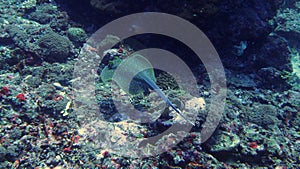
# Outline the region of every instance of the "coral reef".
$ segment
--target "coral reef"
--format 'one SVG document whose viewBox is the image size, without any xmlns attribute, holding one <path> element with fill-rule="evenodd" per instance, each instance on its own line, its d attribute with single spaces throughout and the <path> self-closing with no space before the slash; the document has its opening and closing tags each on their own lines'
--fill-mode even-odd
<svg viewBox="0 0 300 169">
<path fill-rule="evenodd" d="M 285 1 L 251 0 L 247 1 L 217 0 L 184 1 L 178 0 L 157 1 L 83 0 L 65 1 L 61 0 L 12 0 L 0 2 L 0 168 L 41 168 L 45 169 L 76 168 L 213 168 L 297 168 L 300 162 L 299 57 L 299 17 L 300 3 L 295 0 Z M 87 92 L 75 98 L 73 85 L 78 79 L 73 79 L 73 69 L 82 46 L 87 47 L 86 39 L 100 27 L 120 16 L 144 11 L 153 11 L 169 13 L 182 17 L 193 23 L 207 34 L 218 52 L 225 68 L 228 87 L 225 110 L 218 126 L 210 139 L 202 144 L 202 129 L 208 115 L 212 93 L 223 89 L 211 89 L 210 80 L 203 64 L 195 59 L 192 52 L 187 50 L 185 46 L 175 41 L 167 42 L 167 37 L 134 37 L 145 46 L 135 46 L 128 40 L 118 44 L 106 54 L 98 70 L 94 70 L 87 75 L 96 79 L 95 88 L 96 104 Z M 102 83 L 99 76 L 102 69 L 117 57 L 122 58 L 143 47 L 159 47 L 170 50 L 180 56 L 192 70 L 195 76 L 199 93 L 187 94 L 169 73 L 158 70 L 155 72 L 157 83 L 175 105 L 190 119 L 196 121 L 190 132 L 168 133 L 156 140 L 150 140 L 174 126 L 186 127 L 186 121 L 169 108 L 159 109 L 165 103 L 153 92 L 149 91 L 128 97 L 118 86 Z M 142 146 L 147 139 L 156 146 L 151 153 L 161 150 L 166 150 L 151 157 L 137 159 L 123 156 L 121 154 L 136 153 L 132 147 L 136 148 L 138 143 Z M 136 109 L 153 113 L 137 115 L 137 119 L 131 119 L 129 108 L 130 103 Z M 119 94 L 124 107 L 116 109 L 111 93 Z M 96 47 L 91 47 L 81 51 L 87 54 L 101 55 Z M 150 123 L 140 123 L 139 118 L 150 118 Z M 119 41 L 118 37 L 112 36 L 106 43 Z M 75 113 L 75 108 L 84 113 L 84 118 Z M 165 149 L 171 144 L 178 141 L 175 147 Z M 100 108 L 100 112 L 94 113 L 94 107 Z M 94 122 L 86 125 L 86 121 Z"/>
</svg>

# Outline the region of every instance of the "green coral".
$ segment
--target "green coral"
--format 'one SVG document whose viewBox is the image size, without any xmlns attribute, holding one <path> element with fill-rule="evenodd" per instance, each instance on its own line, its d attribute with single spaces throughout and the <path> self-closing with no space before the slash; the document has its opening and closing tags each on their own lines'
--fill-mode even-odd
<svg viewBox="0 0 300 169">
<path fill-rule="evenodd" d="M 235 134 L 234 133 L 230 133 L 222 131 L 219 132 L 218 131 L 214 137 L 214 139 L 210 141 L 208 145 L 210 149 L 210 151 L 215 152 L 231 151 L 238 147 L 241 141 L 239 137 Z"/>
<path fill-rule="evenodd" d="M 299 50 L 295 49 L 296 48 L 291 48 L 289 49 L 291 53 L 290 56 L 291 58 L 292 72 L 287 71 L 283 71 L 281 77 L 287 81 L 288 83 L 289 84 L 296 89 L 300 90 L 300 57 Z"/>
<path fill-rule="evenodd" d="M 67 35 L 70 40 L 76 43 L 82 43 L 86 41 L 87 35 L 84 30 L 80 28 L 72 27 L 73 28 L 69 28 L 67 31 Z"/>
<path fill-rule="evenodd" d="M 54 62 L 61 62 L 66 61 L 67 57 L 68 57 L 71 49 L 71 44 L 70 40 L 56 33 L 52 32 L 45 35 L 41 38 L 40 37 L 39 44 L 40 48 L 43 50 L 43 54 L 45 55 L 44 59 L 47 61 Z"/>
<path fill-rule="evenodd" d="M 285 32 L 293 31 L 300 32 L 300 14 L 298 10 L 297 9 L 287 8 L 286 9 L 280 10 L 278 10 L 277 15 L 273 20 L 270 20 L 270 24 L 273 25 L 276 23 L 277 26 L 275 30 L 278 31 L 287 31 Z"/>
</svg>

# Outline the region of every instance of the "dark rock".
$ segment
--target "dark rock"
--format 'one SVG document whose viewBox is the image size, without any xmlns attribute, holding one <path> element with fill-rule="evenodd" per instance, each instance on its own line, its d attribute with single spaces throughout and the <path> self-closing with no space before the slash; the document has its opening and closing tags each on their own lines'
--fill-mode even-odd
<svg viewBox="0 0 300 169">
<path fill-rule="evenodd" d="M 7 159 L 10 161 L 14 162 L 15 160 L 18 156 L 20 152 L 19 148 L 18 147 L 14 145 L 11 145 L 7 147 Z"/>
<path fill-rule="evenodd" d="M 256 66 L 257 68 L 262 67 L 266 67 L 271 66 L 277 69 L 281 70 L 285 69 L 286 70 L 291 70 L 290 59 L 290 52 L 289 52 L 287 40 L 279 36 L 273 35 L 275 36 L 269 36 L 266 40 L 262 47 L 257 56 Z"/>
<path fill-rule="evenodd" d="M 282 77 L 282 72 L 273 67 L 268 67 L 264 68 L 261 68 L 258 72 L 258 74 L 260 78 L 260 86 L 261 88 L 270 89 L 276 89 L 274 88 L 280 89 L 284 89 L 288 87 L 287 83 L 286 82 Z"/>
<path fill-rule="evenodd" d="M 190 2 L 185 1 L 175 0 L 167 0 L 162 3 L 160 1 L 154 0 L 150 2 L 144 1 L 142 4 L 134 0 L 130 3 L 119 0 L 114 1 L 104 0 L 89 0 L 90 5 L 101 12 L 110 13 L 111 15 L 118 16 L 132 13 L 148 11 L 160 11 L 168 13 L 175 14 L 188 19 L 192 19 L 197 16 L 202 18 L 198 20 L 203 20 L 203 18 L 206 18 L 218 12 L 218 8 L 217 4 L 221 1 L 217 0 L 212 0 L 214 1 L 209 0 L 189 1 Z M 172 6 L 168 5 L 172 2 Z M 195 9 L 195 5 L 197 8 Z M 181 7 L 184 6 L 184 8 Z"/>
<path fill-rule="evenodd" d="M 7 30 L 9 34 L 12 39 L 19 47 L 23 49 L 27 49 L 27 47 L 28 35 L 20 28 L 14 25 L 9 25 L 11 26 L 8 26 Z"/>
<path fill-rule="evenodd" d="M 228 83 L 233 85 L 239 88 L 255 88 L 257 85 L 255 81 L 254 82 L 254 78 L 253 75 L 241 74 L 242 73 L 237 74 L 236 72 L 236 74 L 232 72 L 228 72 L 227 77 L 227 79 Z"/>
<path fill-rule="evenodd" d="M 274 29 L 274 27 L 268 23 L 268 20 L 272 19 L 276 13 L 276 5 L 274 3 L 266 0 L 258 1 L 260 0 L 254 0 L 252 1 L 223 1 L 220 6 L 220 11 L 214 17 L 207 21 L 208 26 L 205 32 L 212 42 L 216 48 L 225 66 L 234 69 L 245 71 L 251 71 L 252 68 L 255 67 L 255 63 L 254 63 L 257 51 L 257 49 L 261 48 L 262 43 Z M 237 52 L 237 48 L 244 49 Z M 244 44 L 243 48 L 239 48 L 243 46 L 240 44 Z"/>
<path fill-rule="evenodd" d="M 54 63 L 52 64 L 46 63 L 44 64 L 45 72 L 43 79 L 47 80 L 47 82 L 57 82 L 64 86 L 69 85 L 70 83 L 69 81 L 71 80 L 73 76 L 73 72 L 74 68 L 73 65 L 68 62 L 69 63 L 63 64 Z"/>
<path fill-rule="evenodd" d="M 271 28 L 266 21 L 264 21 L 255 9 L 251 8 L 243 8 L 235 11 L 226 19 L 228 19 L 226 24 L 228 24 L 227 29 L 227 33 L 226 31 L 227 36 L 230 36 L 232 40 L 236 43 L 238 43 L 243 40 L 246 41 L 253 41 L 267 36 L 272 29 Z"/>
<path fill-rule="evenodd" d="M 65 132 L 68 132 L 68 127 L 66 126 L 60 126 L 62 127 L 58 127 L 53 131 L 55 135 L 60 135 Z"/>
<path fill-rule="evenodd" d="M 8 161 L 4 161 L 0 163 L 0 169 L 5 169 L 10 168 L 10 163 Z"/>
<path fill-rule="evenodd" d="M 31 53 L 38 54 L 37 51 L 38 47 L 37 43 L 37 39 L 40 39 L 42 34 L 46 34 L 52 32 L 50 28 L 46 26 L 40 25 L 39 24 L 34 22 L 35 23 L 29 24 L 27 23 L 28 21 L 24 19 L 24 20 L 21 21 L 26 23 L 22 23 L 21 23 L 13 25 L 13 24 L 10 25 L 5 29 L 8 33 L 10 37 L 17 46 L 23 50 Z"/>
<path fill-rule="evenodd" d="M 58 101 L 52 100 L 45 100 L 43 103 L 42 110 L 47 114 L 49 114 L 56 118 L 60 118 L 62 116 L 61 111 L 63 111 L 65 108 L 68 101 L 65 97 L 64 99 Z"/>
<path fill-rule="evenodd" d="M 21 130 L 16 128 L 16 129 L 10 131 L 10 138 L 14 140 L 17 140 L 21 138 L 22 134 Z"/>
<path fill-rule="evenodd" d="M 294 4 L 296 3 L 294 2 L 293 6 L 289 5 L 287 6 L 292 6 L 289 8 L 285 8 L 278 10 L 277 15 L 273 18 L 271 23 L 275 25 L 276 26 L 275 31 L 275 33 L 287 39 L 290 46 L 297 48 L 299 48 L 300 46 L 299 40 L 300 36 L 300 31 L 299 16 L 300 18 L 299 10 L 299 6 L 298 9 L 296 9 Z"/>
<path fill-rule="evenodd" d="M 298 91 L 296 91 L 290 90 L 287 95 L 287 98 L 288 102 L 291 106 L 299 109 L 300 101 L 300 92 Z"/>
<path fill-rule="evenodd" d="M 51 20 L 50 25 L 51 28 L 57 32 L 62 32 L 63 30 L 63 32 L 67 30 L 70 25 L 69 17 L 67 13 L 65 12 L 60 12 L 56 14 L 56 18 Z"/>
<path fill-rule="evenodd" d="M 55 16 L 56 11 L 57 13 L 57 9 L 52 6 L 54 5 L 50 5 L 44 4 L 45 5 L 38 6 L 35 11 L 31 13 L 28 17 L 29 17 L 29 19 L 36 21 L 42 24 L 44 24 L 49 23 Z"/>
<path fill-rule="evenodd" d="M 1 156 L 0 161 L 1 162 L 5 161 L 5 158 L 4 157 L 6 156 L 7 152 L 6 148 L 5 148 L 2 146 L 0 146 L 0 158 Z"/>
<path fill-rule="evenodd" d="M 262 127 L 267 128 L 268 128 L 279 123 L 279 121 L 277 117 L 276 116 L 278 115 L 279 111 L 275 106 L 264 104 L 257 104 L 252 107 L 252 111 L 248 112 L 245 113 L 247 121 L 254 123 Z"/>
<path fill-rule="evenodd" d="M 37 95 L 45 100 L 51 100 L 53 99 L 53 95 L 56 93 L 55 89 L 52 85 L 48 84 L 44 84 L 38 87 L 40 88 L 37 88 Z"/>
<path fill-rule="evenodd" d="M 39 77 L 35 77 L 31 76 L 26 79 L 27 84 L 31 87 L 36 88 L 41 84 L 41 78 Z"/>
</svg>

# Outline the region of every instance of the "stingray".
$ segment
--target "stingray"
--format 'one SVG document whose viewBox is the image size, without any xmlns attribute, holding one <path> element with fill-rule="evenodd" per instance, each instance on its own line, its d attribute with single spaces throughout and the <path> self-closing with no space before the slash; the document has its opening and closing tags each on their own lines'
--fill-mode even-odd
<svg viewBox="0 0 300 169">
<path fill-rule="evenodd" d="M 104 83 L 108 81 L 114 80 L 122 90 L 129 94 L 135 94 L 139 93 L 144 92 L 149 88 L 153 90 L 158 93 L 158 94 L 166 103 L 169 106 L 174 110 L 183 118 L 188 122 L 194 125 L 191 121 L 187 119 L 177 107 L 173 104 L 159 87 L 156 83 L 156 79 L 155 77 L 154 70 L 150 62 L 143 56 L 139 54 L 133 54 L 125 59 L 115 58 L 114 60 L 110 61 L 108 65 L 104 67 L 100 75 L 101 79 Z"/>
</svg>

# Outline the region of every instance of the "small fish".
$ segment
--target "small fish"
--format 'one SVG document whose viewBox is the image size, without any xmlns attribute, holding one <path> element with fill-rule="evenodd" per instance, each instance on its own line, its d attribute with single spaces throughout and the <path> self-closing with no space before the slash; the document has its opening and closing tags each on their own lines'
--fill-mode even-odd
<svg viewBox="0 0 300 169">
<path fill-rule="evenodd" d="M 120 87 L 123 90 L 127 93 L 134 94 L 145 91 L 147 87 L 149 87 L 153 90 L 157 92 L 160 97 L 174 110 L 183 118 L 191 124 L 194 125 L 191 121 L 186 118 L 178 108 L 174 105 L 157 85 L 156 83 L 156 79 L 154 74 L 154 70 L 150 62 L 146 58 L 139 54 L 133 54 L 127 58 L 123 60 L 118 58 L 110 63 L 112 64 L 105 67 L 102 71 L 100 76 L 103 82 L 106 82 L 113 79 Z M 148 86 L 144 86 L 145 82 Z"/>
</svg>

